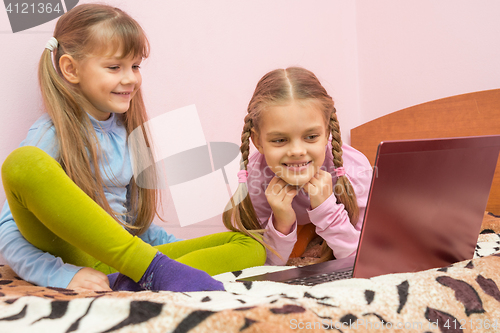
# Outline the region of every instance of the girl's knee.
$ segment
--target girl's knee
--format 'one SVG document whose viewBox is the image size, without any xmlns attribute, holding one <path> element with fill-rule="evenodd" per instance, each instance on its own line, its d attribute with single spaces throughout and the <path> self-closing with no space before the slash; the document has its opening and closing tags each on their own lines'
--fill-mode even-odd
<svg viewBox="0 0 500 333">
<path fill-rule="evenodd" d="M 254 239 L 255 243 L 252 248 L 255 255 L 255 266 L 260 266 L 265 264 L 267 257 L 267 252 L 265 246 L 259 242 L 255 240 Z"/>
<path fill-rule="evenodd" d="M 21 165 L 26 165 L 38 160 L 46 155 L 50 157 L 49 155 L 39 148 L 34 146 L 24 146 L 16 149 L 10 153 L 6 159 L 3 164 L 2 169 L 15 167 Z"/>
<path fill-rule="evenodd" d="M 249 236 L 243 234 L 239 232 L 234 232 L 233 240 L 245 246 L 246 251 L 249 258 L 252 258 L 253 266 L 264 265 L 266 258 L 266 250 L 264 245 L 257 240 Z M 260 236 L 255 236 L 258 237 Z"/>
<path fill-rule="evenodd" d="M 46 172 L 48 166 L 60 166 L 53 158 L 38 147 L 30 146 L 24 146 L 14 150 L 14 151 L 10 153 L 2 165 L 2 179 L 5 185 L 10 185 L 14 186 L 24 184 L 28 180 L 32 181 L 34 176 L 35 177 L 40 175 Z"/>
</svg>

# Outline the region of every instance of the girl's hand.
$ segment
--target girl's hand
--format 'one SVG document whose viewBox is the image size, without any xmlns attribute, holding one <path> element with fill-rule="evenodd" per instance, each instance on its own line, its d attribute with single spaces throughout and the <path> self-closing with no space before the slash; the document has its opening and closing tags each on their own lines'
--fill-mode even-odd
<svg viewBox="0 0 500 333">
<path fill-rule="evenodd" d="M 293 199 L 297 194 L 298 192 L 295 186 L 291 186 L 279 177 L 275 176 L 271 181 L 265 191 L 266 198 L 274 214 L 274 221 L 273 221 L 275 229 L 286 235 L 290 233 L 290 229 L 296 220 L 296 215 L 291 204 Z"/>
<path fill-rule="evenodd" d="M 67 289 L 81 290 L 90 291 L 111 291 L 108 278 L 105 274 L 89 267 L 84 267 L 78 271 L 71 281 L 67 287 Z"/>
<path fill-rule="evenodd" d="M 326 199 L 332 195 L 333 191 L 332 176 L 329 172 L 319 169 L 318 173 L 307 183 L 303 187 L 305 191 L 309 194 L 310 198 L 311 209 L 314 209 L 323 203 Z"/>
</svg>

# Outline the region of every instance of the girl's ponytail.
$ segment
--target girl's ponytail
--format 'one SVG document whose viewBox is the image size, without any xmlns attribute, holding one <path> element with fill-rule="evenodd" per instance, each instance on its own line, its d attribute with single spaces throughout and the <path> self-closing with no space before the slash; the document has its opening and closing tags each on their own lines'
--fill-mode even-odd
<svg viewBox="0 0 500 333">
<path fill-rule="evenodd" d="M 38 78 L 41 91 L 45 106 L 52 109 L 61 104 L 68 104 L 73 107 L 78 108 L 77 102 L 64 83 L 62 78 L 56 71 L 52 62 L 52 52 L 46 48 L 43 52 L 39 63 Z"/>
<path fill-rule="evenodd" d="M 45 108 L 54 125 L 58 147 L 58 154 L 56 158 L 70 178 L 91 198 L 95 201 L 118 222 L 139 235 L 148 229 L 158 211 L 160 196 L 156 178 L 150 181 L 150 189 L 141 188 L 132 180 L 129 190 L 131 206 L 126 214 L 115 212 L 110 206 L 104 193 L 105 184 L 101 174 L 107 172 L 105 167 L 101 173 L 101 164 L 106 162 L 91 121 L 85 110 L 93 106 L 79 91 L 77 86 L 72 85 L 64 79 L 58 62 L 63 55 L 70 55 L 76 62 L 92 55 L 105 55 L 109 52 L 114 53 L 120 51 L 122 57 L 138 57 L 147 58 L 149 54 L 149 43 L 144 32 L 138 23 L 122 10 L 107 5 L 93 4 L 84 4 L 77 6 L 60 17 L 55 27 L 54 34 L 42 54 L 39 64 L 38 77 Z M 129 110 L 123 115 L 115 115 L 125 126 L 129 135 L 136 127 L 141 127 L 146 132 L 144 124 L 148 119 L 140 88 L 132 99 Z M 114 182 L 114 175 L 106 174 L 107 178 Z M 150 148 L 153 144 L 148 140 L 147 144 Z"/>
<path fill-rule="evenodd" d="M 88 154 L 77 154 L 71 153 L 76 148 L 83 148 L 95 146 L 97 139 L 94 132 L 85 130 L 91 126 L 90 121 L 80 105 L 85 105 L 85 100 L 68 88 L 61 76 L 56 70 L 52 62 L 52 52 L 48 49 L 44 49 L 39 63 L 38 78 L 45 109 L 50 116 L 56 130 L 59 152 L 58 161 L 71 179 L 88 195 L 110 213 L 111 209 L 103 193 L 97 192 L 93 189 L 97 186 L 103 187 L 102 177 L 94 177 L 92 167 L 97 175 L 99 171 L 98 151 L 88 148 Z M 58 47 L 53 53 L 62 51 Z M 88 179 L 93 179 L 94 183 L 89 182 Z"/>
</svg>

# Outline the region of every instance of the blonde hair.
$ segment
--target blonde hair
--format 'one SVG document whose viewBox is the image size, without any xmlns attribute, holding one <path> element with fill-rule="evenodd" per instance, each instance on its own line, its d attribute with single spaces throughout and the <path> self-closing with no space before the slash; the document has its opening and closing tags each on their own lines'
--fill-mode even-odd
<svg viewBox="0 0 500 333">
<path fill-rule="evenodd" d="M 258 83 L 247 110 L 242 133 L 240 150 L 242 155 L 241 169 L 247 170 L 251 133 L 252 129 L 258 132 L 262 114 L 268 107 L 287 104 L 295 101 L 316 103 L 322 112 L 332 139 L 333 164 L 337 168 L 343 167 L 342 150 L 342 143 L 339 124 L 336 114 L 333 101 L 315 75 L 306 69 L 298 67 L 291 67 L 286 69 L 277 69 L 264 75 Z M 256 231 L 262 233 L 260 224 L 248 192 L 247 183 L 241 183 L 231 200 L 226 210 L 223 214 L 223 222 L 228 229 L 241 232 L 255 238 Z M 338 202 L 344 204 L 352 225 L 356 224 L 359 214 L 359 210 L 355 194 L 352 185 L 346 176 L 342 176 L 337 179 L 334 192 Z M 331 251 L 327 246 L 325 241 L 323 249 L 322 259 L 327 261 L 331 256 Z M 256 239 L 269 248 L 260 238 Z"/>
<path fill-rule="evenodd" d="M 121 57 L 125 58 L 129 56 L 147 58 L 149 54 L 149 43 L 145 34 L 140 25 L 127 14 L 118 8 L 97 4 L 83 4 L 76 7 L 61 16 L 56 24 L 54 35 L 59 44 L 53 52 L 45 48 L 39 63 L 38 77 L 45 108 L 54 125 L 59 149 L 57 159 L 68 175 L 80 188 L 121 224 L 139 234 L 147 230 L 157 212 L 157 204 L 159 200 L 159 190 L 139 188 L 133 178 L 129 186 L 130 200 L 130 210 L 127 215 L 136 221 L 133 225 L 125 222 L 118 212 L 113 211 L 105 197 L 104 185 L 99 166 L 103 158 L 98 140 L 89 117 L 84 108 L 91 103 L 82 95 L 78 89 L 63 78 L 59 64 L 61 56 L 67 54 L 79 61 L 91 55 L 114 54 L 121 50 Z M 123 115 L 116 115 L 126 128 L 128 135 L 136 128 L 141 127 L 147 141 L 147 130 L 143 124 L 148 120 L 140 88 L 131 101 L 129 110 Z"/>
</svg>

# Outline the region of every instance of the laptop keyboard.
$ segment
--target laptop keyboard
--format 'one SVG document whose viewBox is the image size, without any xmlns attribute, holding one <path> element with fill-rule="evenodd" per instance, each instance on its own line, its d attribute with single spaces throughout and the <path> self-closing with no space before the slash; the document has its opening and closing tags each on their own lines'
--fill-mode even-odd
<svg viewBox="0 0 500 333">
<path fill-rule="evenodd" d="M 322 283 L 352 278 L 353 270 L 348 270 L 346 271 L 334 272 L 311 276 L 283 281 L 284 283 L 296 285 L 300 285 L 313 286 Z"/>
</svg>

